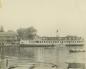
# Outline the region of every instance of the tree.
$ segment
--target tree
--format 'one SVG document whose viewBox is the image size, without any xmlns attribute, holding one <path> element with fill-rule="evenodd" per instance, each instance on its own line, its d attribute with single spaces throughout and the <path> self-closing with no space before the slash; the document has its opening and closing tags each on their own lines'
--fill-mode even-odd
<svg viewBox="0 0 86 69">
<path fill-rule="evenodd" d="M 21 28 L 17 30 L 18 36 L 20 39 L 23 39 L 23 37 L 25 30 L 24 28 Z"/>
<path fill-rule="evenodd" d="M 34 39 L 37 34 L 37 30 L 33 27 L 28 27 L 30 28 L 21 28 L 17 30 L 17 32 L 20 38 L 23 39 Z"/>
<path fill-rule="evenodd" d="M 34 27 L 30 27 L 25 30 L 25 34 L 26 36 L 25 37 L 30 39 L 34 39 L 37 33 L 37 31 Z"/>
</svg>

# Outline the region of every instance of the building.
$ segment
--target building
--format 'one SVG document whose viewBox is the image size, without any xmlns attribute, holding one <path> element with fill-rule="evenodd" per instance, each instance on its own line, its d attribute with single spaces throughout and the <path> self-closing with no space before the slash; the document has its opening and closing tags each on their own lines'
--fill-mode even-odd
<svg viewBox="0 0 86 69">
<path fill-rule="evenodd" d="M 12 31 L 5 32 L 2 30 L 4 29 L 0 30 L 0 56 L 1 58 L 5 58 L 5 56 L 12 56 L 17 54 L 18 50 L 19 42 L 17 33 L 16 33 Z"/>
<path fill-rule="evenodd" d="M 0 32 L 0 46 L 12 46 L 17 45 L 18 41 L 18 38 L 16 33 L 14 32 Z"/>
<path fill-rule="evenodd" d="M 85 63 L 86 59 L 85 56 L 86 52 L 84 42 L 85 42 L 83 38 L 82 37 L 74 36 L 67 36 L 63 37 L 40 37 L 33 40 L 20 40 L 20 46 L 22 47 L 21 51 L 25 50 L 24 51 L 24 53 L 28 52 L 27 53 L 27 54 L 23 54 L 20 55 L 23 56 L 23 55 L 26 56 L 28 53 L 28 57 L 29 56 L 31 55 L 29 54 L 33 54 L 31 58 L 33 57 L 33 59 L 34 59 L 38 62 L 54 63 L 55 64 L 59 67 L 58 68 L 64 69 L 71 68 L 76 68 L 85 69 Z"/>
</svg>

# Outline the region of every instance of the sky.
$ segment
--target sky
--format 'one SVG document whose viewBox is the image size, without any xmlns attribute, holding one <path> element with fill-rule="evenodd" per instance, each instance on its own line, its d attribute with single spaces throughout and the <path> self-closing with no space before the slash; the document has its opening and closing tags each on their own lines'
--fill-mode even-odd
<svg viewBox="0 0 86 69">
<path fill-rule="evenodd" d="M 32 26 L 36 28 L 38 30 L 38 34 L 42 36 L 55 36 L 56 34 L 59 35 L 76 35 L 84 37 L 86 37 L 86 30 L 85 32 L 86 26 L 86 0 L 2 0 L 2 5 L 0 9 L 0 25 L 3 25 L 6 31 L 7 30 L 15 30 L 19 28 L 24 28 Z M 56 33 L 56 30 L 58 30 L 58 33 Z"/>
</svg>

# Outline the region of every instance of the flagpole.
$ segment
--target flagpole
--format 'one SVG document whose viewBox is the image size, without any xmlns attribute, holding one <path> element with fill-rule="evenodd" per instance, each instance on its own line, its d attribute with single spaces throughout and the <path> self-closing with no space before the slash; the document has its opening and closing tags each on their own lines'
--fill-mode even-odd
<svg viewBox="0 0 86 69">
<path fill-rule="evenodd" d="M 57 28 L 56 33 L 56 37 L 59 37 L 59 32 Z"/>
</svg>

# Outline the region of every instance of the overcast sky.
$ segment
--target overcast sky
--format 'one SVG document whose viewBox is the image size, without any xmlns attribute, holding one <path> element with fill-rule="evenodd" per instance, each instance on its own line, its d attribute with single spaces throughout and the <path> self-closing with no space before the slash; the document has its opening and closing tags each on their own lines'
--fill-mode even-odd
<svg viewBox="0 0 86 69">
<path fill-rule="evenodd" d="M 86 30 L 85 32 L 86 26 L 86 0 L 3 0 L 2 7 L 1 9 L 0 7 L 0 25 L 3 25 L 5 29 L 5 30 L 9 30 L 10 29 L 14 30 L 18 28 L 34 26 L 38 31 L 39 34 L 42 35 L 46 36 L 47 35 L 51 36 L 56 35 L 56 31 L 58 28 L 59 32 L 59 35 L 63 34 L 67 34 L 76 35 L 86 36 Z"/>
</svg>

